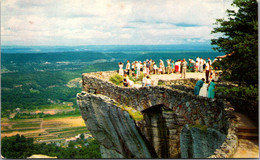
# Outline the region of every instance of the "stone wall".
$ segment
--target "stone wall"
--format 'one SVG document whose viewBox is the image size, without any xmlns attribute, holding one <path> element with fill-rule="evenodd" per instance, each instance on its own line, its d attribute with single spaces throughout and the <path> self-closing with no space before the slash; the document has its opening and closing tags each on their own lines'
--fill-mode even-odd
<svg viewBox="0 0 260 160">
<path fill-rule="evenodd" d="M 85 74 L 83 76 L 83 90 L 87 92 L 93 91 L 97 94 L 104 95 L 114 100 L 123 105 L 129 106 L 134 108 L 140 111 L 147 109 L 152 106 L 161 105 L 161 104 L 181 115 L 186 119 L 187 123 L 194 123 L 196 122 L 202 125 L 206 125 L 217 129 L 224 128 L 222 127 L 227 125 L 221 120 L 225 113 L 223 100 L 219 100 L 211 101 L 213 100 L 208 98 L 195 96 L 192 94 L 165 86 L 158 86 L 135 88 L 126 88 L 115 85 L 108 81 L 103 80 L 91 75 Z"/>
<path fill-rule="evenodd" d="M 166 85 L 174 89 L 176 89 L 184 91 L 188 93 L 192 94 L 194 93 L 194 89 L 196 82 L 200 79 L 186 78 L 188 79 L 184 79 L 170 80 L 160 80 L 157 82 L 161 85 Z"/>
<path fill-rule="evenodd" d="M 117 86 L 109 82 L 109 77 L 117 72 L 104 72 L 83 74 L 83 88 L 85 96 L 92 95 L 85 100 L 79 93 L 78 98 L 78 103 L 81 108 L 83 117 L 87 126 L 93 135 L 101 135 L 105 134 L 112 135 L 108 132 L 115 132 L 114 136 L 122 135 L 122 133 L 128 132 L 124 126 L 125 122 L 121 127 L 119 122 L 114 128 L 114 130 L 106 129 L 106 132 L 102 132 L 97 129 L 94 133 L 92 123 L 102 127 L 100 120 L 90 123 L 88 114 L 92 114 L 95 115 L 100 114 L 106 118 L 110 112 L 115 113 L 111 109 L 111 103 L 102 103 L 106 99 L 113 100 L 113 105 L 118 107 L 118 113 L 113 115 L 115 119 L 121 119 L 120 114 L 124 114 L 125 117 L 128 113 L 119 111 L 120 109 L 120 105 L 132 107 L 144 114 L 144 120 L 138 122 L 134 122 L 136 125 L 136 129 L 140 134 L 146 147 L 144 150 L 149 150 L 150 155 L 148 156 L 155 158 L 181 158 L 181 146 L 180 139 L 183 126 L 187 124 L 206 126 L 211 131 L 215 131 L 222 135 L 227 135 L 230 123 L 227 118 L 224 100 L 214 100 L 202 97 L 194 96 L 192 85 L 195 85 L 196 80 L 192 79 L 164 82 L 167 85 L 136 88 L 126 88 Z M 121 149 L 116 151 L 117 155 L 115 155 L 115 149 L 110 150 L 112 146 L 106 144 L 110 142 L 103 141 L 102 137 L 94 136 L 104 147 L 102 147 L 102 153 L 108 158 L 119 158 L 122 156 L 125 158 L 131 158 L 132 156 L 127 146 L 125 151 L 125 143 L 112 143 L 116 146 L 119 145 Z M 214 149 L 216 145 L 220 145 L 223 140 L 223 136 L 218 136 L 222 138 L 222 139 L 213 145 L 210 151 L 202 155 L 207 157 Z M 99 95 L 106 98 L 94 99 L 93 95 Z M 136 158 L 145 158 L 144 155 L 138 154 Z M 94 108 L 93 105 L 95 106 L 95 110 L 89 110 L 86 108 Z M 191 136 L 197 133 L 196 131 L 192 131 Z M 184 88 L 180 87 L 185 83 Z M 108 120 L 112 122 L 112 117 Z M 190 91 L 186 92 L 188 87 Z M 121 140 L 126 141 L 122 137 Z M 112 153 L 115 157 L 111 157 Z"/>
</svg>

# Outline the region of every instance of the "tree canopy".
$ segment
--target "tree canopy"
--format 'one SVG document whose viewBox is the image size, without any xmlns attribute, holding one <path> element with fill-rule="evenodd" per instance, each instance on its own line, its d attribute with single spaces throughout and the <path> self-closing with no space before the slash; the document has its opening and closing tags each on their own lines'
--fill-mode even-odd
<svg viewBox="0 0 260 160">
<path fill-rule="evenodd" d="M 238 7 L 238 11 L 232 10 L 227 9 L 227 19 L 217 19 L 215 25 L 217 27 L 213 28 L 212 34 L 222 35 L 217 38 L 211 40 L 211 44 L 215 47 L 213 49 L 220 52 L 224 53 L 228 56 L 222 60 L 221 64 L 223 71 L 223 77 L 228 80 L 235 81 L 239 82 L 239 84 L 254 85 L 258 85 L 258 4 L 257 0 L 233 0 L 232 6 Z"/>
</svg>

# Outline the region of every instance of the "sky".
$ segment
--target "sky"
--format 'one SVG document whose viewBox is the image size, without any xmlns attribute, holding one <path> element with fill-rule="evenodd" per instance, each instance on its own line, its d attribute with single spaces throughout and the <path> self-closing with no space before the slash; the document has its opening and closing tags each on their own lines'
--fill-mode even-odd
<svg viewBox="0 0 260 160">
<path fill-rule="evenodd" d="M 232 0 L 38 0 L 2 0 L 1 5 L 1 45 L 16 45 L 39 46 L 43 45 L 52 46 L 61 45 L 65 46 L 82 45 L 153 45 L 176 44 L 209 44 L 211 39 L 215 36 L 210 34 L 213 29 L 213 24 L 217 18 L 224 18 L 226 9 L 232 9 Z"/>
</svg>

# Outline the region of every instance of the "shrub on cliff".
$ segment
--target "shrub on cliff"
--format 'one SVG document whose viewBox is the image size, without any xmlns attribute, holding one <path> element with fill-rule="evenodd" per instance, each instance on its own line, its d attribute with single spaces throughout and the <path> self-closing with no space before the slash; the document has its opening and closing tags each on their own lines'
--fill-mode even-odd
<svg viewBox="0 0 260 160">
<path fill-rule="evenodd" d="M 142 73 L 140 73 L 139 77 L 136 79 L 133 75 L 132 77 L 130 74 L 129 79 L 134 82 L 141 81 L 142 81 L 144 76 L 146 76 Z"/>
<path fill-rule="evenodd" d="M 115 84 L 121 86 L 123 85 L 123 77 L 121 75 L 117 74 L 114 75 L 110 77 L 110 81 Z"/>
<path fill-rule="evenodd" d="M 250 85 L 249 87 L 241 87 L 243 86 L 229 88 L 225 87 L 219 87 L 216 89 L 216 93 L 218 93 L 222 95 L 220 96 L 227 97 L 238 97 L 246 99 L 250 99 L 253 100 L 258 101 L 258 88 L 255 86 Z"/>
</svg>

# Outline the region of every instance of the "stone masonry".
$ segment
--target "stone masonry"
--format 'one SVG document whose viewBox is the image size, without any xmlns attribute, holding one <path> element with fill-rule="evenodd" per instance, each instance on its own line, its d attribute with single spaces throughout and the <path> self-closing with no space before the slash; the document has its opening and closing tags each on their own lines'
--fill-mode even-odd
<svg viewBox="0 0 260 160">
<path fill-rule="evenodd" d="M 191 80 L 164 82 L 164 85 L 138 88 L 126 88 L 114 85 L 109 81 L 109 77 L 117 72 L 111 71 L 109 72 L 99 72 L 83 74 L 82 77 L 83 92 L 77 95 L 77 100 L 87 127 L 95 138 L 101 143 L 101 149 L 103 158 L 205 158 L 215 154 L 216 149 L 219 149 L 229 133 L 230 124 L 230 120 L 226 111 L 226 105 L 224 100 L 214 100 L 203 97 L 194 96 L 191 92 L 192 88 L 196 80 Z M 144 119 L 140 121 L 135 121 L 129 116 L 128 112 L 123 110 L 121 106 L 126 106 L 131 107 L 143 113 Z M 204 153 L 196 147 L 200 142 L 204 145 L 204 149 L 208 153 Z M 189 141 L 187 135 L 191 138 L 199 138 L 199 134 L 203 136 L 201 141 Z M 191 148 L 192 152 L 184 147 L 188 143 L 192 143 Z M 184 127 L 188 125 L 199 126 L 190 130 Z M 200 131 L 200 125 L 207 128 L 207 132 Z M 216 143 L 210 143 L 214 137 L 219 137 Z M 182 141 L 181 137 L 186 135 L 186 139 Z M 208 144 L 210 146 L 205 148 Z"/>
</svg>

